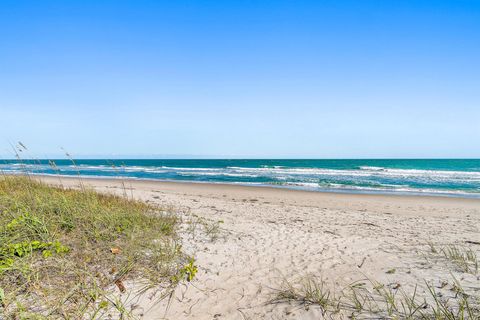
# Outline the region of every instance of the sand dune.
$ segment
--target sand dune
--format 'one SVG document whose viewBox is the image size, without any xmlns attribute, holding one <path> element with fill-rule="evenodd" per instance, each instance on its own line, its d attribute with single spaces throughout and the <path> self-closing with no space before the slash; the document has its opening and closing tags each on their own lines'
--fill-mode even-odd
<svg viewBox="0 0 480 320">
<path fill-rule="evenodd" d="M 480 200 L 454 198 L 333 194 L 269 188 L 205 184 L 127 181 L 128 192 L 135 197 L 166 206 L 172 206 L 184 220 L 182 236 L 183 249 L 195 256 L 200 271 L 194 282 L 178 289 L 168 307 L 165 301 L 154 305 L 145 297 L 139 301 L 135 312 L 147 319 L 318 319 L 321 315 L 320 309 L 313 307 L 306 309 L 293 304 L 272 304 L 268 303 L 284 279 L 294 280 L 302 275 L 313 274 L 323 279 L 333 292 L 359 279 L 373 279 L 387 285 L 398 284 L 407 291 L 420 284 L 419 291 L 425 292 L 424 280 L 434 283 L 452 281 L 452 275 L 458 277 L 469 289 L 478 287 L 478 275 L 461 272 L 439 258 L 428 259 L 430 243 L 440 246 L 455 244 L 471 248 L 480 255 L 480 226 Z M 124 193 L 120 182 L 115 180 L 87 179 L 83 181 L 100 191 Z M 62 178 L 64 185 L 75 185 L 79 180 Z M 52 183 L 58 183 L 57 179 L 41 178 Z M 204 225 L 211 226 L 211 233 L 205 232 Z"/>
</svg>

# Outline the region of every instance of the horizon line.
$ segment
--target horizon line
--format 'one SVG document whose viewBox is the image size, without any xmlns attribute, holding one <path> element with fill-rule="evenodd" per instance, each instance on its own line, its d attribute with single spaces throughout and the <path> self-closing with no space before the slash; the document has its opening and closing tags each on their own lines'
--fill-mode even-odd
<svg viewBox="0 0 480 320">
<path fill-rule="evenodd" d="M 143 156 L 139 156 L 135 157 L 131 156 L 116 156 L 112 157 L 100 156 L 89 156 L 83 155 L 78 157 L 56 156 L 48 157 L 20 158 L 22 159 L 14 158 L 5 158 L 0 155 L 0 160 L 7 161 L 25 161 L 48 160 L 129 160 L 480 160 L 480 157 L 252 157 L 246 156 L 242 157 L 234 156 L 186 156 L 182 157 L 172 156 L 159 156 L 155 157 Z"/>
</svg>

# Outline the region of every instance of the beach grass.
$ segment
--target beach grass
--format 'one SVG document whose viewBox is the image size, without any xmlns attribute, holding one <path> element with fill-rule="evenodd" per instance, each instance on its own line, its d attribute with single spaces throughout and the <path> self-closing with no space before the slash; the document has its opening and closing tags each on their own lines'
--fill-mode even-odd
<svg viewBox="0 0 480 320">
<path fill-rule="evenodd" d="M 221 224 L 225 223 L 222 220 L 216 221 L 195 215 L 191 215 L 183 222 L 186 222 L 188 226 L 185 231 L 192 236 L 192 240 L 196 240 L 201 241 L 201 239 L 198 239 L 198 236 L 202 236 L 210 242 L 213 242 L 220 238 L 222 231 Z"/>
<path fill-rule="evenodd" d="M 480 297 L 467 294 L 455 279 L 455 293 L 447 298 L 438 293 L 433 285 L 425 282 L 426 294 L 422 295 L 418 293 L 418 286 L 411 292 L 403 291 L 400 286 L 392 288 L 378 282 L 369 280 L 356 282 L 336 292 L 328 287 L 326 281 L 313 275 L 306 275 L 294 281 L 284 280 L 280 288 L 276 290 L 270 302 L 275 304 L 282 303 L 288 303 L 308 309 L 312 307 L 317 307 L 325 318 L 340 319 L 346 318 L 353 319 L 390 319 L 433 320 L 462 320 L 469 319 L 476 320 L 480 319 Z"/>
<path fill-rule="evenodd" d="M 307 309 L 311 306 L 315 306 L 319 307 L 323 315 L 339 313 L 340 309 L 338 304 L 339 302 L 333 291 L 331 291 L 323 280 L 312 275 L 308 275 L 293 282 L 286 280 L 282 283 L 282 288 L 278 290 L 270 302 L 275 304 L 289 302 L 294 302 L 301 305 Z"/>
<path fill-rule="evenodd" d="M 478 258 L 476 252 L 470 248 L 456 244 L 452 244 L 440 246 L 430 242 L 428 246 L 430 255 L 442 269 L 449 270 L 451 277 L 450 281 L 431 280 L 415 285 L 413 290 L 405 290 L 400 283 L 393 283 L 386 285 L 378 281 L 366 278 L 361 281 L 357 281 L 338 290 L 333 290 L 323 278 L 310 274 L 298 277 L 293 280 L 284 279 L 271 298 L 270 303 L 288 303 L 303 307 L 307 309 L 314 307 L 318 308 L 324 317 L 332 318 L 369 319 L 453 320 L 480 320 L 480 287 L 472 284 L 466 284 L 469 290 L 465 290 L 460 281 L 466 276 L 472 275 L 478 278 Z M 386 274 L 392 275 L 396 273 L 396 268 L 387 269 Z M 453 276 L 455 271 L 460 279 Z M 433 283 L 440 283 L 439 287 Z"/>
<path fill-rule="evenodd" d="M 143 292 L 149 289 L 155 289 L 159 298 L 168 297 L 179 282 L 192 280 L 196 272 L 194 261 L 183 254 L 177 239 L 178 218 L 173 213 L 145 203 L 119 196 L 102 194 L 86 188 L 70 189 L 49 186 L 28 176 L 0 176 L 0 313 L 8 318 L 55 319 L 103 318 L 113 314 L 116 319 L 131 316 L 131 311 L 122 299 L 118 298 L 120 293 L 133 291 Z"/>
<path fill-rule="evenodd" d="M 478 274 L 479 268 L 479 264 L 476 252 L 469 248 L 461 247 L 457 245 L 449 245 L 441 249 L 441 253 L 442 252 L 445 258 L 453 262 L 459 269 L 461 271 L 474 274 Z"/>
</svg>

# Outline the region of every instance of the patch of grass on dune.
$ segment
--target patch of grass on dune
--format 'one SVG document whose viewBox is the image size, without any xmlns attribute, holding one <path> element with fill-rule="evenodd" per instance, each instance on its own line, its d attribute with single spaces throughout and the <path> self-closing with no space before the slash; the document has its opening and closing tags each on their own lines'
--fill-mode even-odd
<svg viewBox="0 0 480 320">
<path fill-rule="evenodd" d="M 134 282 L 143 289 L 157 288 L 161 293 L 159 297 L 167 296 L 180 281 L 191 280 L 196 270 L 191 260 L 183 255 L 176 241 L 177 218 L 173 214 L 141 202 L 111 195 L 106 195 L 82 188 L 77 190 L 52 187 L 27 177 L 0 176 L 0 313 L 9 318 L 65 318 L 69 319 L 84 318 L 101 318 L 113 313 L 128 317 L 128 309 L 113 297 L 121 291 L 133 289 L 128 286 Z"/>
<path fill-rule="evenodd" d="M 457 281 L 454 291 L 450 297 L 445 297 L 438 292 L 432 284 L 425 283 L 427 293 L 420 295 L 417 291 L 417 286 L 410 294 L 399 287 L 392 288 L 375 281 L 356 282 L 335 293 L 329 289 L 324 281 L 312 275 L 308 275 L 293 282 L 284 281 L 281 287 L 275 293 L 270 302 L 275 304 L 288 303 L 306 308 L 315 307 L 319 308 L 324 318 L 335 319 L 398 319 L 421 320 L 480 320 L 480 301 L 478 296 L 474 296 L 466 293 Z"/>
<path fill-rule="evenodd" d="M 443 269 L 450 271 L 452 279 L 448 281 L 444 279 L 431 279 L 406 290 L 397 281 L 386 285 L 374 280 L 366 279 L 352 283 L 339 290 L 330 289 L 328 285 L 323 279 L 311 274 L 289 281 L 285 279 L 275 292 L 270 302 L 275 304 L 288 303 L 306 308 L 317 307 L 325 318 L 338 319 L 399 319 L 422 320 L 480 320 L 480 291 L 478 273 L 478 267 L 479 263 L 477 253 L 473 248 L 452 244 L 444 246 L 438 246 L 429 242 L 429 255 L 423 255 Z M 396 274 L 396 268 L 391 268 L 385 272 L 390 275 Z M 457 274 L 458 278 L 454 276 L 453 271 Z"/>
</svg>

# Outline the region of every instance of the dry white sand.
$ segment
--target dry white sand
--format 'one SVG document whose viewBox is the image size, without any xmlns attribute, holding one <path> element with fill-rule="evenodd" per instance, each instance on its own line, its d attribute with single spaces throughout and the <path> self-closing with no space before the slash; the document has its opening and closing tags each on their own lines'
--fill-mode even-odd
<svg viewBox="0 0 480 320">
<path fill-rule="evenodd" d="M 137 181 L 125 181 L 129 195 L 165 206 L 172 206 L 184 220 L 183 248 L 195 257 L 199 270 L 197 277 L 192 283 L 179 288 L 167 309 L 166 301 L 152 306 L 146 297 L 140 301 L 136 312 L 146 319 L 320 319 L 320 309 L 313 307 L 306 310 L 293 304 L 267 304 L 285 279 L 292 280 L 307 274 L 313 274 L 324 279 L 331 290 L 338 290 L 356 280 L 368 278 L 389 285 L 399 284 L 408 292 L 418 283 L 421 295 L 425 289 L 425 279 L 435 285 L 445 281 L 452 284 L 452 276 L 457 277 L 465 286 L 474 290 L 480 287 L 478 276 L 461 272 L 450 262 L 429 252 L 428 242 L 439 246 L 455 244 L 473 249 L 480 257 L 480 245 L 469 242 L 480 242 L 480 200 L 439 197 L 334 194 L 269 188 L 226 185 Z M 118 180 L 84 179 L 84 183 L 100 191 L 123 193 L 122 185 Z M 195 224 L 199 219 L 221 227 L 215 240 L 205 234 L 201 223 Z M 79 180 L 62 178 L 65 185 L 77 185 Z M 53 178 L 42 178 L 51 183 L 59 182 Z M 394 274 L 386 272 L 395 268 Z"/>
</svg>

